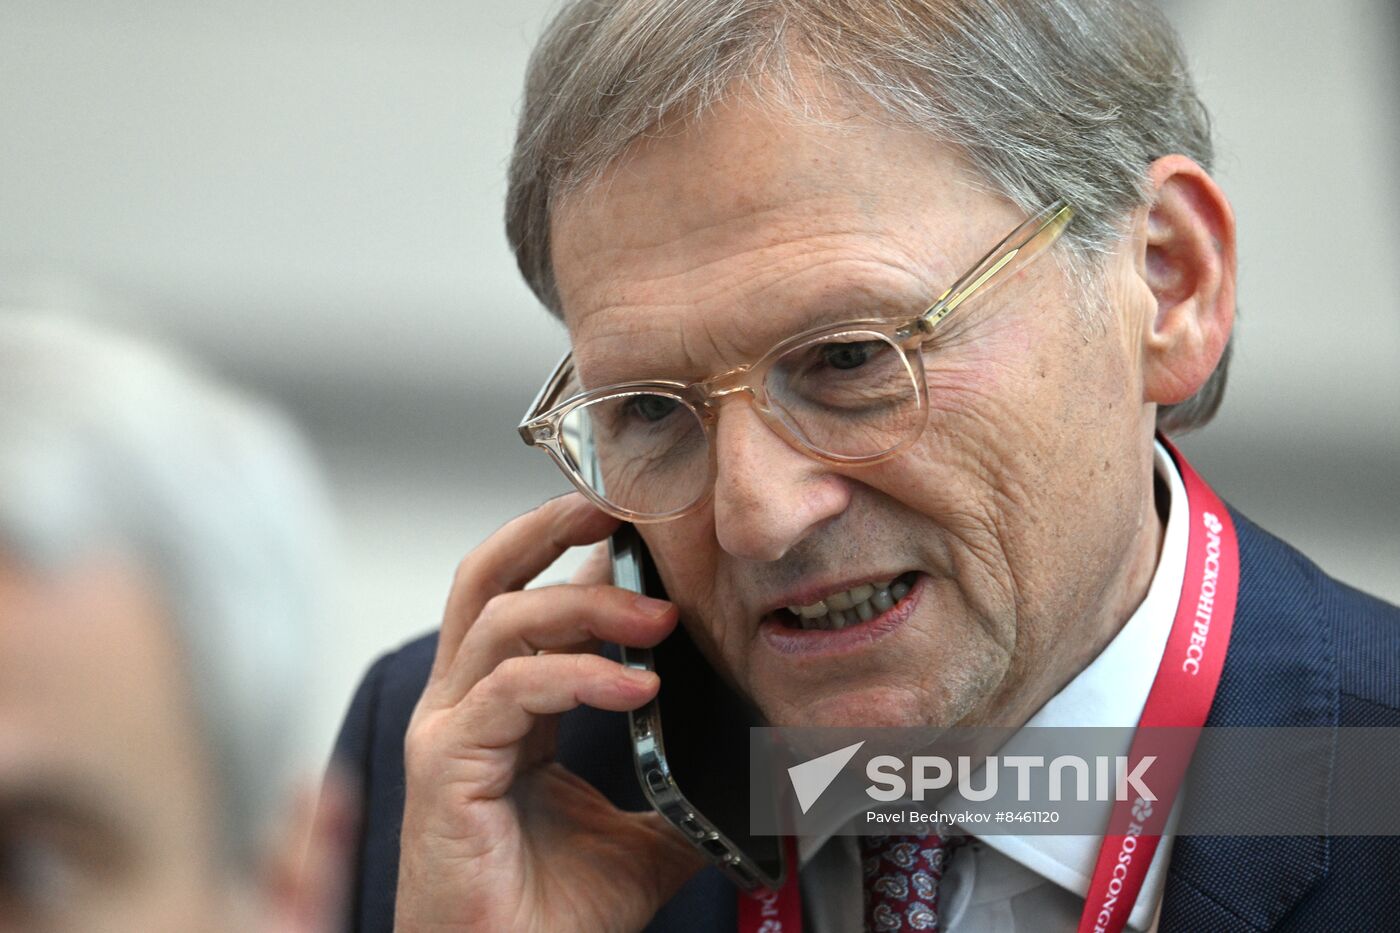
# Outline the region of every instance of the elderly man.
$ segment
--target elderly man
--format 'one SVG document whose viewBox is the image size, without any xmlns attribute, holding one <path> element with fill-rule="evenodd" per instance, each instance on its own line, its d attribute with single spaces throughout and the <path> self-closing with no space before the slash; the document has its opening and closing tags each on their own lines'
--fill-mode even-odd
<svg viewBox="0 0 1400 933">
<path fill-rule="evenodd" d="M 1130 0 L 723 0 L 580 0 L 561 11 L 533 56 L 512 169 L 506 224 L 523 274 L 568 329 L 573 353 L 525 425 L 530 441 L 551 448 L 584 495 L 559 498 L 504 527 L 460 564 L 440 633 L 383 658 L 370 672 L 347 721 L 341 751 L 365 776 L 369 802 L 358 870 L 357 930 L 734 930 L 735 893 L 655 814 L 624 811 L 638 801 L 614 712 L 637 708 L 657 692 L 658 678 L 590 652 L 597 640 L 649 647 L 681 623 L 708 660 L 775 725 L 1137 725 L 1159 670 L 1206 671 L 1195 724 L 1397 724 L 1400 612 L 1333 583 L 1297 554 L 1221 505 L 1192 518 L 1212 493 L 1156 435 L 1203 425 L 1221 402 L 1235 307 L 1235 226 L 1229 202 L 1212 179 L 1209 128 L 1170 30 L 1148 5 Z M 1378 929 L 1395 922 L 1397 847 L 1377 840 L 1179 838 L 1165 843 L 1110 928 L 1144 930 Z M 1012 846 L 991 835 L 938 860 L 948 895 L 880 919 L 854 847 L 835 839 L 803 861 L 801 891 L 808 929 L 1094 930 L 1100 838 Z M 600 541 L 622 519 L 637 521 L 671 600 L 658 603 L 612 587 L 600 562 L 570 585 L 521 589 L 566 548 Z M 1186 557 L 1208 533 L 1228 569 L 1214 638 L 1189 622 L 1205 585 Z M 582 419 L 597 441 L 598 472 L 574 461 L 559 438 Z"/>
<path fill-rule="evenodd" d="M 336 923 L 346 804 L 330 798 L 316 819 L 305 801 L 295 813 L 292 781 L 301 762 L 287 713 L 301 701 L 305 631 L 323 535 L 322 493 L 298 439 L 270 412 L 145 346 L 78 323 L 7 312 L 0 320 L 0 930 L 28 933 L 326 930 Z"/>
</svg>

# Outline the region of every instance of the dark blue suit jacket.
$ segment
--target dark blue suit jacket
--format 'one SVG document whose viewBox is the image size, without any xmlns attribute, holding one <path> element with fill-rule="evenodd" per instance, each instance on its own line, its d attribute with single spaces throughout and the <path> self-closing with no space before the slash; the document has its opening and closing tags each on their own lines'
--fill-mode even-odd
<svg viewBox="0 0 1400 933">
<path fill-rule="evenodd" d="M 1400 610 L 1331 579 L 1300 554 L 1234 512 L 1241 553 L 1241 588 L 1231 644 L 1208 726 L 1400 726 Z M 1184 837 L 1177 838 L 1171 855 L 1160 927 L 1162 933 L 1249 931 L 1400 931 L 1400 841 L 1394 837 Z M 351 705 L 336 748 L 337 756 L 363 783 L 362 831 L 355 862 L 351 930 L 391 931 L 404 791 L 403 740 L 409 718 L 428 676 L 436 638 L 431 634 L 379 659 L 368 672 Z M 646 807 L 633 774 L 622 715 L 583 709 L 564 715 L 559 734 L 559 759 L 623 808 Z M 736 928 L 734 889 L 713 869 L 699 873 L 662 909 L 648 929 L 670 933 L 729 933 Z M 1317 786 L 1331 787 L 1328 760 L 1317 760 Z M 1321 794 L 1312 803 L 1324 814 L 1333 800 Z M 1209 785 L 1196 781 L 1191 795 L 1209 794 Z"/>
</svg>

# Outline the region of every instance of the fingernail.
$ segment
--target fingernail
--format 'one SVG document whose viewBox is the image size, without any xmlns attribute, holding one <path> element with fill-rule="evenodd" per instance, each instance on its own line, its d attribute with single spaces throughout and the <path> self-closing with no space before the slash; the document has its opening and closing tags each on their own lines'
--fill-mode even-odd
<svg viewBox="0 0 1400 933">
<path fill-rule="evenodd" d="M 660 618 L 671 610 L 672 604 L 668 601 L 656 599 L 639 594 L 634 601 L 634 606 L 642 614 L 650 618 Z"/>
<path fill-rule="evenodd" d="M 658 678 L 658 675 L 654 672 L 646 670 L 628 667 L 624 667 L 623 670 L 626 678 L 638 687 L 651 687 Z"/>
</svg>

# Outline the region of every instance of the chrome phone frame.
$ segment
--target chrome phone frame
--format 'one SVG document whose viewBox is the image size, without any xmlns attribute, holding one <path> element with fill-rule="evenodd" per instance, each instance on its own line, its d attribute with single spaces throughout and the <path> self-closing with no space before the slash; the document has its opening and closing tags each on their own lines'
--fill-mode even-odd
<svg viewBox="0 0 1400 933">
<path fill-rule="evenodd" d="M 685 797 L 669 767 L 662 732 L 659 702 L 654 698 L 640 708 L 628 713 L 629 742 L 632 748 L 635 770 L 645 796 L 652 806 L 742 889 L 751 892 L 761 887 L 777 890 L 783 885 L 790 870 L 785 853 L 780 853 L 780 872 L 773 877 L 710 821 Z M 642 542 L 634 526 L 624 525 L 608 541 L 615 585 L 640 594 L 645 590 L 642 562 Z M 650 649 L 621 646 L 622 663 L 631 668 L 656 672 L 654 652 Z"/>
</svg>

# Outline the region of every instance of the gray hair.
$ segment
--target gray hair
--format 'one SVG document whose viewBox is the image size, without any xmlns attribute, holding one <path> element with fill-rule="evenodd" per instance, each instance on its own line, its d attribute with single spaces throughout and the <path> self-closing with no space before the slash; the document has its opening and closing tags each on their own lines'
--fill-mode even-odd
<svg viewBox="0 0 1400 933">
<path fill-rule="evenodd" d="M 636 140 L 656 131 L 663 121 L 696 119 L 737 85 L 750 88 L 762 99 L 787 104 L 804 99 L 792 66 L 795 57 L 835 88 L 875 103 L 875 118 L 917 128 L 960 149 L 990 187 L 1030 212 L 1062 197 L 1077 210 L 1061 256 L 1091 309 L 1103 305 L 1102 262 L 1123 236 L 1126 217 L 1149 201 L 1145 170 L 1159 156 L 1181 152 L 1209 170 L 1214 155 L 1208 116 L 1193 87 L 1175 33 L 1147 0 L 572 0 L 553 19 L 532 55 L 509 180 L 505 225 L 521 271 L 537 297 L 557 316 L 561 311 L 550 255 L 550 210 L 559 199 L 594 180 Z M 1158 410 L 1158 427 L 1174 432 L 1200 426 L 1212 418 L 1222 398 L 1230 354 L 1229 346 L 1216 371 L 1190 400 Z"/>
<path fill-rule="evenodd" d="M 301 709 L 310 616 L 316 611 L 328 517 L 323 490 L 303 443 L 282 418 L 153 347 L 76 321 L 28 313 L 2 312 L 0 316 L 0 546 L 38 572 L 57 571 L 90 557 L 116 553 L 132 559 L 155 580 L 187 663 L 186 674 L 221 798 L 227 854 L 243 869 L 251 868 L 271 819 L 289 804 L 290 780 L 299 766 L 294 711 Z"/>
</svg>

